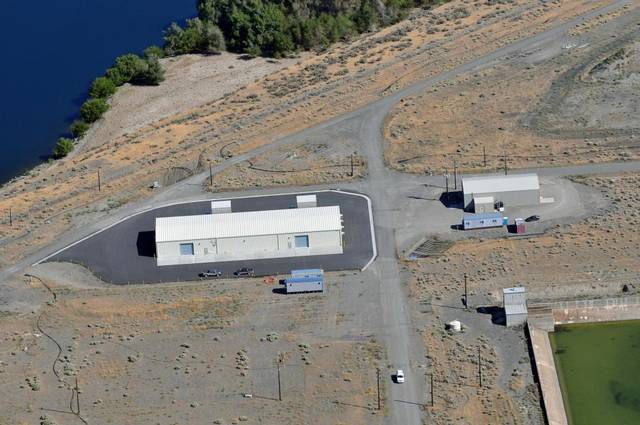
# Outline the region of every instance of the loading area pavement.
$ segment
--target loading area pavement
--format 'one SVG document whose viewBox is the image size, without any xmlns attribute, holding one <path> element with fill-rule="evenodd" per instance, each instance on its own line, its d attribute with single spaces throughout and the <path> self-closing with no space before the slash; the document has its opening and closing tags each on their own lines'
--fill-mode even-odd
<svg viewBox="0 0 640 425">
<path fill-rule="evenodd" d="M 343 218 L 343 254 L 235 261 L 167 266 L 157 266 L 155 255 L 155 218 L 160 217 L 207 214 L 211 211 L 211 200 L 175 204 L 161 207 L 131 216 L 116 224 L 75 243 L 48 257 L 44 261 L 70 262 L 85 266 L 101 279 L 114 284 L 173 282 L 198 280 L 199 274 L 208 269 L 216 269 L 222 272 L 222 278 L 231 277 L 236 270 L 245 267 L 253 267 L 257 276 L 288 274 L 292 269 L 307 268 L 321 268 L 327 271 L 362 270 L 375 258 L 376 254 L 369 197 L 356 193 L 329 190 L 316 192 L 318 206 L 339 205 Z M 231 199 L 233 211 L 239 212 L 294 208 L 298 193 L 265 196 L 257 196 Z"/>
</svg>

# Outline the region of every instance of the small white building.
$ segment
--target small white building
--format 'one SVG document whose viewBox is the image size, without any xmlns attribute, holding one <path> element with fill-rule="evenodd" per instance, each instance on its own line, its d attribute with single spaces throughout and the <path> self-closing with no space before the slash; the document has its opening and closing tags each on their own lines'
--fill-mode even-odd
<svg viewBox="0 0 640 425">
<path fill-rule="evenodd" d="M 228 213 L 232 212 L 231 205 L 231 201 L 229 200 L 223 200 L 221 201 L 212 201 L 211 204 L 211 213 L 214 214 L 224 213 Z"/>
<path fill-rule="evenodd" d="M 493 206 L 497 203 L 502 203 L 505 207 L 522 206 L 534 206 L 540 204 L 540 188 L 538 175 L 534 173 L 526 174 L 502 175 L 494 175 L 470 177 L 462 177 L 462 188 L 464 200 L 464 210 L 478 213 L 494 211 Z"/>
<path fill-rule="evenodd" d="M 342 238 L 343 231 L 342 218 L 339 206 L 328 206 L 262 211 L 217 213 L 201 215 L 156 218 L 155 230 L 157 265 L 169 265 L 300 256 L 338 254 L 343 253 Z"/>
<path fill-rule="evenodd" d="M 503 303 L 506 319 L 506 325 L 507 327 L 520 325 L 526 323 L 528 314 L 526 302 L 526 292 L 524 287 L 503 288 Z"/>
<path fill-rule="evenodd" d="M 316 195 L 312 194 L 310 195 L 298 195 L 296 198 L 297 206 L 298 208 L 302 208 L 317 207 L 317 200 Z"/>
</svg>

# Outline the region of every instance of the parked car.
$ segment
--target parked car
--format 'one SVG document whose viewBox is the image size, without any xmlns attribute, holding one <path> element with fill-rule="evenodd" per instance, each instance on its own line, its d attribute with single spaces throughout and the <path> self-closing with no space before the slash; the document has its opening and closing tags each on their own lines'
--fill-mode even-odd
<svg viewBox="0 0 640 425">
<path fill-rule="evenodd" d="M 526 222 L 530 222 L 539 221 L 541 217 L 538 215 L 532 215 L 525 219 Z"/>
<path fill-rule="evenodd" d="M 402 369 L 398 369 L 396 373 L 396 383 L 404 383 L 405 381 L 405 377 L 404 373 Z"/>
<path fill-rule="evenodd" d="M 251 277 L 255 276 L 255 270 L 252 268 L 243 267 L 234 272 L 235 277 Z"/>
<path fill-rule="evenodd" d="M 222 272 L 220 270 L 216 269 L 211 269 L 201 273 L 200 274 L 199 276 L 202 278 L 218 278 L 222 276 Z"/>
</svg>

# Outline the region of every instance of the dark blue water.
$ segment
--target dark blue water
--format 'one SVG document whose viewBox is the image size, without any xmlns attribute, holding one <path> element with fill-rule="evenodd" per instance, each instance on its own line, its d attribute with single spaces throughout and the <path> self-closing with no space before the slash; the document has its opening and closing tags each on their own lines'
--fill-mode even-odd
<svg viewBox="0 0 640 425">
<path fill-rule="evenodd" d="M 92 80 L 103 73 L 118 55 L 131 52 L 140 53 L 150 44 L 162 44 L 162 31 L 173 21 L 181 22 L 195 14 L 195 0 L 4 0 L 0 5 L 0 39 L 2 43 L 0 54 L 0 80 L 2 97 L 0 103 L 0 184 L 46 159 L 51 152 L 57 138 L 65 134 L 70 123 L 76 116 Z"/>
</svg>

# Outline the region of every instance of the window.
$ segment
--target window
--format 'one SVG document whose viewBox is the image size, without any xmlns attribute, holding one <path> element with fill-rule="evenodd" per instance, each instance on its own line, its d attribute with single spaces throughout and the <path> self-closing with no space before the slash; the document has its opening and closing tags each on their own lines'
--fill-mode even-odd
<svg viewBox="0 0 640 425">
<path fill-rule="evenodd" d="M 308 248 L 309 246 L 309 239 L 308 235 L 302 235 L 298 236 L 295 236 L 295 247 L 298 248 Z"/>
<path fill-rule="evenodd" d="M 193 243 L 181 243 L 180 246 L 180 255 L 194 255 L 194 247 Z"/>
</svg>

